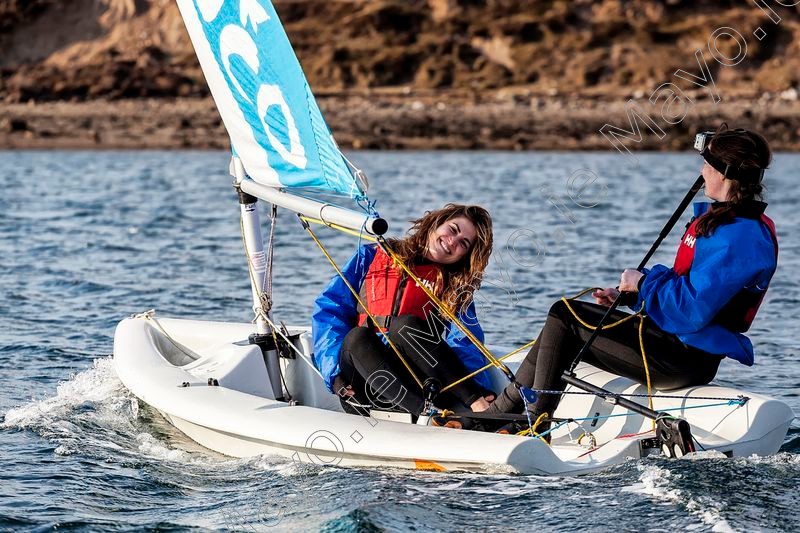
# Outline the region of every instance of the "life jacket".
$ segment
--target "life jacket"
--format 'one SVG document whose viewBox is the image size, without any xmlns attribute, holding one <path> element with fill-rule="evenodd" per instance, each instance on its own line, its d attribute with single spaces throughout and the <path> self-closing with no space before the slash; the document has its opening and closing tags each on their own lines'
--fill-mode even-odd
<svg viewBox="0 0 800 533">
<path fill-rule="evenodd" d="M 379 328 L 384 331 L 388 328 L 392 317 L 408 314 L 427 320 L 426 312 L 436 308 L 427 295 L 399 266 L 394 265 L 393 260 L 379 247 L 367 272 L 360 291 L 360 298 L 370 312 L 377 320 Z M 438 298 L 440 294 L 442 273 L 440 268 L 432 263 L 411 265 L 411 270 Z M 358 326 L 373 325 L 360 303 L 358 307 Z"/>
<path fill-rule="evenodd" d="M 727 302 L 712 321 L 734 332 L 746 332 L 750 327 L 762 302 L 768 287 L 755 287 L 744 287 Z M 677 252 L 673 269 L 678 276 L 688 276 L 694 259 L 698 223 L 701 217 L 697 217 L 692 220 L 682 238 Z M 766 204 L 762 204 L 760 213 L 743 213 L 742 216 L 759 220 L 768 228 L 774 244 L 776 259 L 778 252 L 778 242 L 774 222 L 762 212 Z M 733 216 L 741 216 L 737 213 Z"/>
</svg>

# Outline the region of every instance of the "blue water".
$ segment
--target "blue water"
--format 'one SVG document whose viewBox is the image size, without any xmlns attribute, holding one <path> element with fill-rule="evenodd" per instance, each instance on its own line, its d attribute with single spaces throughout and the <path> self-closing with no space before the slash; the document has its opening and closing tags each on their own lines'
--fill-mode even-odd
<svg viewBox="0 0 800 533">
<path fill-rule="evenodd" d="M 0 529 L 222 529 L 256 531 L 306 530 L 342 531 L 488 529 L 623 530 L 797 530 L 800 525 L 795 499 L 800 487 L 800 430 L 792 428 L 779 455 L 763 458 L 632 461 L 599 474 L 578 478 L 430 473 L 303 466 L 269 457 L 237 461 L 214 454 L 192 443 L 128 393 L 115 376 L 110 359 L 115 324 L 132 313 L 156 308 L 160 315 L 236 321 L 251 320 L 249 282 L 239 236 L 238 207 L 227 173 L 227 155 L 215 152 L 0 152 L 0 315 Z M 495 252 L 486 282 L 478 297 L 479 313 L 490 344 L 514 346 L 534 338 L 553 299 L 591 285 L 615 285 L 621 268 L 634 267 L 699 171 L 699 157 L 688 154 L 475 153 L 356 153 L 351 155 L 370 175 L 372 196 L 396 233 L 405 230 L 408 219 L 447 201 L 479 203 L 491 210 L 495 220 Z M 776 396 L 800 414 L 800 371 L 798 335 L 800 190 L 795 185 L 800 155 L 778 154 L 768 177 L 770 210 L 781 235 L 780 267 L 752 333 L 758 361 L 752 369 L 727 360 L 718 373 L 718 383 Z M 313 299 L 333 273 L 291 214 L 280 213 L 275 278 L 276 317 L 289 323 L 306 324 Z M 338 261 L 344 261 L 356 247 L 356 238 L 319 230 Z M 669 237 L 654 261 L 669 263 L 679 235 Z"/>
</svg>

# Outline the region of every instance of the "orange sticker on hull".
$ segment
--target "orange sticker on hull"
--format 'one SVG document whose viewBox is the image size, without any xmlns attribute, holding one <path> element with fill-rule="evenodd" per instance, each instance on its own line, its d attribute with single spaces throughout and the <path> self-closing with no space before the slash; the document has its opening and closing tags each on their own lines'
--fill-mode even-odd
<svg viewBox="0 0 800 533">
<path fill-rule="evenodd" d="M 435 471 L 442 472 L 447 470 L 446 468 L 434 462 L 422 460 L 414 460 L 417 471 L 418 470 Z"/>
</svg>

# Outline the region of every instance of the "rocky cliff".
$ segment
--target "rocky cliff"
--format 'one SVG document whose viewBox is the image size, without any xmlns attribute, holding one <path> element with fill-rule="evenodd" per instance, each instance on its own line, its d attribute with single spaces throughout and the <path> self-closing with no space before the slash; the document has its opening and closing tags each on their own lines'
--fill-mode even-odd
<svg viewBox="0 0 800 533">
<path fill-rule="evenodd" d="M 539 119 L 584 121 L 570 136 L 576 147 L 604 147 L 597 130 L 604 122 L 625 120 L 625 103 L 632 97 L 646 103 L 662 83 L 673 82 L 696 104 L 678 129 L 691 129 L 699 121 L 715 121 L 721 117 L 773 129 L 785 147 L 797 146 L 797 100 L 800 83 L 800 9 L 774 0 L 560 0 L 275 0 L 276 7 L 309 80 L 337 134 L 354 146 L 401 147 L 427 144 L 412 139 L 434 138 L 433 146 L 526 148 L 547 146 L 522 129 L 532 121 L 545 137 L 549 128 Z M 207 98 L 208 91 L 173 0 L 0 0 L 0 95 L 7 113 L 0 132 L 26 134 L 29 140 L 39 139 L 35 105 L 50 102 L 48 110 L 66 109 L 56 102 L 72 102 L 80 110 L 82 101 L 118 109 L 115 102 L 148 99 L 142 110 L 159 109 L 159 103 Z M 188 103 L 184 139 L 178 145 L 217 145 L 207 138 L 222 131 L 211 105 Z M 98 127 L 102 113 L 89 117 L 94 129 L 89 141 L 115 145 Z M 390 131 L 398 125 L 382 125 L 382 120 L 401 117 L 412 130 Z M 355 110 L 371 128 L 350 124 Z M 707 64 L 705 83 L 691 77 L 704 75 L 703 63 Z M 204 124 L 202 132 L 193 126 L 198 120 Z M 488 131 L 498 125 L 502 134 Z M 688 73 L 676 79 L 678 69 Z M 650 147 L 671 147 L 669 142 Z M 508 143 L 510 129 L 516 138 Z"/>
</svg>

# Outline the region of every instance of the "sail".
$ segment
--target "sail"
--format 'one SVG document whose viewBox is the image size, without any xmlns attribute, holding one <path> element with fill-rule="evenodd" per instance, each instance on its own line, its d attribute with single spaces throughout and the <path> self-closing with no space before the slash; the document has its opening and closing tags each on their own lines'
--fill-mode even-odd
<svg viewBox="0 0 800 533">
<path fill-rule="evenodd" d="M 355 178 L 338 148 L 315 100 L 274 8 L 269 0 L 177 0 L 178 5 L 211 92 L 230 137 L 233 152 L 241 161 L 247 174 L 256 182 L 273 187 L 312 189 L 330 194 L 358 199 L 363 198 L 366 186 Z"/>
</svg>

